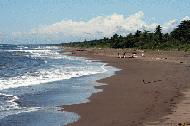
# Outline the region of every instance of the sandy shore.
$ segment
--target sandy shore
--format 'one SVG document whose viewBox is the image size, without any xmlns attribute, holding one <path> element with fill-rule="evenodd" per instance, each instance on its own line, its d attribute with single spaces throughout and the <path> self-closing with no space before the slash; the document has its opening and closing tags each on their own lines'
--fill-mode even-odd
<svg viewBox="0 0 190 126">
<path fill-rule="evenodd" d="M 78 56 L 87 57 L 93 59 L 100 60 L 107 63 L 112 66 L 122 69 L 121 71 L 117 72 L 114 76 L 100 80 L 97 82 L 109 84 L 105 86 L 97 87 L 98 88 L 103 88 L 103 92 L 95 94 L 89 99 L 92 100 L 88 103 L 76 105 L 67 106 L 63 106 L 63 111 L 70 111 L 78 113 L 82 118 L 77 122 L 69 125 L 70 126 L 137 126 L 146 125 L 151 126 L 155 125 L 164 126 L 174 126 L 179 124 L 184 123 L 188 124 L 190 120 L 186 117 L 190 117 L 190 110 L 189 112 L 186 110 L 190 104 L 190 102 L 185 102 L 190 96 L 188 89 L 190 88 L 190 77 L 189 54 L 184 52 L 152 52 L 136 51 L 137 58 L 117 58 L 118 52 L 122 54 L 124 50 L 97 49 L 83 50 L 79 50 L 70 48 L 66 50 L 74 53 L 71 55 Z M 127 51 L 128 56 L 132 55 L 133 50 Z M 184 108 L 186 113 L 184 114 Z"/>
</svg>

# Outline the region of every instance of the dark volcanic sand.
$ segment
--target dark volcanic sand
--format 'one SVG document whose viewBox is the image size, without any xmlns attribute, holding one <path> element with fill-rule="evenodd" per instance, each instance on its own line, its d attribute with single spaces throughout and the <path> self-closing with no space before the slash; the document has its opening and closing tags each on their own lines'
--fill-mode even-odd
<svg viewBox="0 0 190 126">
<path fill-rule="evenodd" d="M 78 52 L 76 56 L 83 56 L 94 59 L 97 59 L 107 63 L 112 66 L 122 69 L 121 71 L 117 72 L 114 76 L 100 80 L 97 82 L 109 84 L 105 86 L 97 87 L 98 88 L 102 88 L 105 90 L 103 92 L 95 94 L 90 98 L 91 102 L 77 105 L 63 106 L 65 111 L 70 111 L 78 113 L 82 117 L 79 121 L 69 125 L 70 126 L 140 126 L 145 124 L 148 122 L 161 120 L 162 117 L 169 114 L 174 109 L 176 104 L 180 102 L 183 98 L 181 91 L 188 87 L 188 82 L 190 82 L 190 74 L 189 70 L 190 68 L 183 64 L 177 63 L 173 63 L 153 61 L 145 61 L 137 59 L 128 59 L 130 58 L 121 59 L 114 57 L 95 55 L 90 53 L 86 52 Z"/>
</svg>

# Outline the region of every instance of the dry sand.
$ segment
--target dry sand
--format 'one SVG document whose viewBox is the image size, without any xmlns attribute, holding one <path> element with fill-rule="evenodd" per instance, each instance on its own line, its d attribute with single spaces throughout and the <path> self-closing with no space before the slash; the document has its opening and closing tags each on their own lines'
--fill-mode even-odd
<svg viewBox="0 0 190 126">
<path fill-rule="evenodd" d="M 109 84 L 96 88 L 101 88 L 105 91 L 95 94 L 91 97 L 89 103 L 79 104 L 80 105 L 63 106 L 63 111 L 69 111 L 78 113 L 82 118 L 77 122 L 67 126 L 140 126 L 144 125 L 151 126 L 175 126 L 181 123 L 186 123 L 186 126 L 190 121 L 189 119 L 190 115 L 190 111 L 188 111 L 189 102 L 190 94 L 188 89 L 190 89 L 190 77 L 189 54 L 184 52 L 144 52 L 140 50 L 136 51 L 138 56 L 137 58 L 117 58 L 118 52 L 122 54 L 124 50 L 102 49 L 92 49 L 75 51 L 77 50 L 72 48 L 66 49 L 66 51 L 72 51 L 74 56 L 78 56 L 87 57 L 93 59 L 100 60 L 107 63 L 112 66 L 122 69 L 114 75 L 110 77 L 97 81 L 97 82 Z M 130 56 L 135 50 L 128 50 L 127 55 Z M 142 53 L 144 53 L 144 57 L 142 57 Z"/>
</svg>

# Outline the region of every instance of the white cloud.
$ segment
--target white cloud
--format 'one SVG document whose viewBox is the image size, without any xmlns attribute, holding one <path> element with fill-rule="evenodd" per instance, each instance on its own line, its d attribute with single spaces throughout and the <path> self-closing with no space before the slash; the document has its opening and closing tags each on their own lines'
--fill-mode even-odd
<svg viewBox="0 0 190 126">
<path fill-rule="evenodd" d="M 130 33 L 134 33 L 137 30 L 145 30 L 154 31 L 155 27 L 159 24 L 157 23 L 151 23 L 149 24 L 144 21 L 144 12 L 140 11 L 136 13 L 127 17 L 123 16 L 125 15 L 117 14 L 115 13 L 110 16 L 98 16 L 87 21 L 82 21 L 64 20 L 50 25 L 46 25 L 35 28 L 34 28 L 28 32 L 22 33 L 24 32 L 19 32 L 12 34 L 16 37 L 21 36 L 33 36 L 44 37 L 52 38 L 61 39 L 74 40 L 74 41 L 84 39 L 96 39 L 104 37 L 109 37 L 116 33 L 123 35 L 126 35 Z M 163 32 L 170 32 L 177 26 L 178 22 L 175 20 L 171 20 L 161 25 L 163 28 Z M 188 15 L 186 17 L 182 19 L 189 19 Z"/>
<path fill-rule="evenodd" d="M 64 20 L 60 22 L 55 23 L 51 25 L 38 27 L 31 30 L 31 34 L 39 34 L 43 35 L 48 34 L 46 35 L 62 33 L 65 36 L 90 36 L 98 36 L 96 35 L 110 36 L 114 33 L 115 33 L 121 29 L 123 29 L 126 33 L 131 32 L 141 27 L 145 24 L 142 18 L 144 14 L 141 11 L 137 13 L 126 18 L 122 15 L 116 14 L 114 14 L 110 16 L 99 16 L 91 19 L 91 20 L 84 22 L 85 21 L 80 21 Z"/>
<path fill-rule="evenodd" d="M 184 16 L 186 17 L 182 18 L 182 22 L 184 20 L 190 20 L 190 17 L 188 16 Z"/>
<path fill-rule="evenodd" d="M 166 33 L 170 33 L 175 27 L 176 29 L 177 24 L 178 26 L 178 21 L 176 20 L 171 20 L 169 21 L 164 24 L 163 24 L 162 28 L 163 26 L 163 32 Z"/>
</svg>

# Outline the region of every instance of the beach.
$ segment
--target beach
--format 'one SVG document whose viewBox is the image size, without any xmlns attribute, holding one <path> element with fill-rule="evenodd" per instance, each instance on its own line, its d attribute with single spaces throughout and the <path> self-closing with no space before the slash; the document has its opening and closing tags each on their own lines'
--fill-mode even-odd
<svg viewBox="0 0 190 126">
<path fill-rule="evenodd" d="M 181 108 L 180 104 L 187 100 L 189 95 L 188 92 L 190 79 L 189 76 L 190 72 L 189 59 L 189 52 L 173 52 L 155 51 L 145 52 L 141 50 L 130 50 L 126 53 L 128 58 L 118 58 L 118 53 L 122 54 L 127 50 L 99 49 L 84 49 L 66 48 L 65 51 L 73 52 L 72 53 L 73 56 L 85 57 L 95 60 L 99 60 L 102 62 L 108 63 L 107 65 L 113 66 L 122 70 L 116 72 L 113 76 L 99 80 L 96 82 L 107 84 L 107 85 L 95 87 L 98 88 L 103 89 L 103 92 L 97 93 L 90 97 L 90 102 L 86 103 L 66 106 L 64 104 L 63 109 L 64 111 L 75 112 L 80 115 L 80 120 L 67 126 L 141 126 L 145 125 L 150 126 L 156 125 L 157 126 L 167 126 L 184 124 L 188 125 L 188 117 L 190 117 L 190 111 L 186 110 L 185 116 L 182 110 L 190 104 L 189 102 L 185 103 Z M 135 54 L 135 58 L 131 58 L 132 55 Z"/>
<path fill-rule="evenodd" d="M 1 16 L 0 25 L 0 126 L 190 126 L 190 0 L 0 0 L 0 12 Z"/>
</svg>

